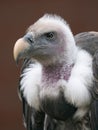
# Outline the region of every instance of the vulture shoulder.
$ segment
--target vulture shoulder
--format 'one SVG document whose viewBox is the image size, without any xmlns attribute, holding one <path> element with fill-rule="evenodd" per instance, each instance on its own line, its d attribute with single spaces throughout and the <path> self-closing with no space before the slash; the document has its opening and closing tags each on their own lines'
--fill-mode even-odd
<svg viewBox="0 0 98 130">
<path fill-rule="evenodd" d="M 98 32 L 86 32 L 78 34 L 75 36 L 75 38 L 77 45 L 78 46 L 84 49 L 89 52 L 92 56 L 93 57 L 93 61 L 92 65 L 93 64 L 92 66 L 94 78 L 93 89 L 91 93 L 92 93 L 93 101 L 91 105 L 91 123 L 90 121 L 92 129 L 93 130 L 98 130 Z"/>
</svg>

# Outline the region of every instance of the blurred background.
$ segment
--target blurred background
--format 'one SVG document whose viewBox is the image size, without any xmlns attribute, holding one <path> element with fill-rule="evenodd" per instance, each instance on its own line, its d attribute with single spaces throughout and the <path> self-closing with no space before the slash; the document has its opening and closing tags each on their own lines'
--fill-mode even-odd
<svg viewBox="0 0 98 130">
<path fill-rule="evenodd" d="M 18 0 L 0 0 L 0 130 L 25 130 L 22 120 L 22 108 L 21 103 L 18 97 L 17 90 L 18 82 L 20 71 L 20 67 L 18 68 L 15 63 L 13 59 L 13 48 L 15 41 L 19 38 L 24 35 L 25 31 L 28 27 L 28 26 L 32 24 L 40 17 L 44 14 L 47 13 L 55 13 L 62 16 L 63 18 L 67 20 L 74 34 L 85 31 L 98 31 L 98 0 L 69 0 Z"/>
</svg>

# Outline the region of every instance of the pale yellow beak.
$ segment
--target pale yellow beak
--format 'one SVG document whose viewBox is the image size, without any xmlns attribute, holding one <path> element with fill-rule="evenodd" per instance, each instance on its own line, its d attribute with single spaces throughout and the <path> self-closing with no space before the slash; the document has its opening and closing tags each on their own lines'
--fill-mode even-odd
<svg viewBox="0 0 98 130">
<path fill-rule="evenodd" d="M 21 38 L 17 40 L 14 47 L 13 51 L 14 59 L 17 63 L 19 59 L 22 58 L 23 58 L 24 55 L 26 51 L 26 49 L 27 51 L 30 46 L 30 44 L 23 39 L 25 38 Z"/>
</svg>

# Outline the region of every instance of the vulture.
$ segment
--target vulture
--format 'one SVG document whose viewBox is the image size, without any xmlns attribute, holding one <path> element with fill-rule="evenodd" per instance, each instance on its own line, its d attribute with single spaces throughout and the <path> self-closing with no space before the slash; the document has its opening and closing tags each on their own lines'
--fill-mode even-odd
<svg viewBox="0 0 98 130">
<path fill-rule="evenodd" d="M 23 59 L 23 64 L 20 77 L 19 84 L 19 95 L 21 99 L 23 106 L 23 111 L 24 123 L 27 130 L 98 130 L 98 70 L 98 32 L 91 31 L 89 32 L 83 32 L 78 34 L 74 36 L 68 24 L 64 19 L 57 15 L 47 14 L 40 18 L 32 25 L 28 28 L 25 35 L 16 41 L 13 51 L 14 59 L 18 63 L 20 59 Z"/>
</svg>

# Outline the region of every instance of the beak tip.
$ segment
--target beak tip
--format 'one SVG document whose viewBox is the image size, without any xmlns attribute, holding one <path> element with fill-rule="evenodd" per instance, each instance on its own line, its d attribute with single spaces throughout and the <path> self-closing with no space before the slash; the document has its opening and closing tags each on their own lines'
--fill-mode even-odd
<svg viewBox="0 0 98 130">
<path fill-rule="evenodd" d="M 18 57 L 15 61 L 17 66 L 18 66 L 19 60 L 19 59 Z"/>
<path fill-rule="evenodd" d="M 21 38 L 17 40 L 13 49 L 13 56 L 16 63 L 18 65 L 20 59 L 25 57 L 25 54 L 26 52 L 30 47 L 29 43 L 24 40 L 24 38 Z"/>
<path fill-rule="evenodd" d="M 13 56 L 14 60 L 16 63 L 17 65 L 18 63 L 18 57 L 15 51 L 15 45 L 13 51 Z"/>
<path fill-rule="evenodd" d="M 13 56 L 16 63 L 18 65 L 20 57 L 21 52 L 24 50 L 24 42 L 23 38 L 21 38 L 17 40 L 14 46 L 13 51 Z"/>
<path fill-rule="evenodd" d="M 19 62 L 19 60 L 18 55 L 16 58 L 14 54 L 14 60 L 16 64 L 17 66 Z"/>
</svg>

